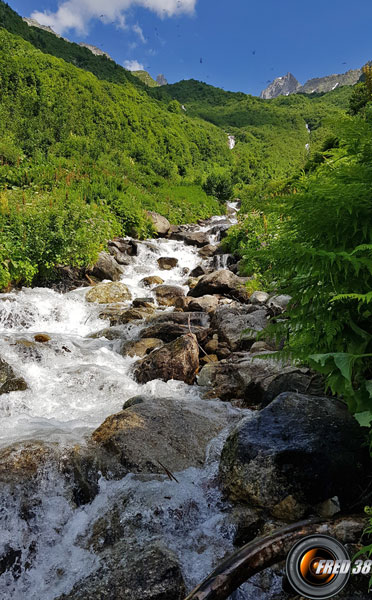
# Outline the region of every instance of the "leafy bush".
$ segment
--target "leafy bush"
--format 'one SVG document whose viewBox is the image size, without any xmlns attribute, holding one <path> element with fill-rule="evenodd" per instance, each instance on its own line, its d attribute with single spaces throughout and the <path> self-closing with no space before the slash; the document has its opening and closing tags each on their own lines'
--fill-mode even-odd
<svg viewBox="0 0 372 600">
<path fill-rule="evenodd" d="M 232 198 L 233 194 L 233 185 L 230 178 L 226 175 L 213 173 L 207 177 L 207 179 L 203 186 L 204 191 L 210 196 L 214 196 L 221 202 L 226 202 Z"/>
</svg>

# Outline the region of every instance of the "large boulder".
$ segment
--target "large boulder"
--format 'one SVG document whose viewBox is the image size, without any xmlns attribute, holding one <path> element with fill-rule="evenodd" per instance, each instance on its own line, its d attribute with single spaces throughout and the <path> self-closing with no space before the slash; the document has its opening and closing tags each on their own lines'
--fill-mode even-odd
<svg viewBox="0 0 372 600">
<path fill-rule="evenodd" d="M 107 243 L 109 248 L 116 248 L 122 254 L 130 256 L 137 256 L 138 252 L 138 243 L 134 240 L 130 238 L 123 238 L 117 237 Z"/>
<path fill-rule="evenodd" d="M 104 280 L 119 281 L 124 273 L 124 269 L 118 264 L 114 257 L 106 252 L 102 251 L 99 255 L 98 260 L 90 271 L 93 276 L 100 280 Z"/>
<path fill-rule="evenodd" d="M 228 437 L 222 452 L 220 466 L 220 475 L 222 487 L 231 500 L 243 502 L 255 506 L 268 509 L 279 517 L 285 512 L 295 513 L 295 518 L 299 518 L 311 507 L 337 496 L 344 511 L 359 498 L 366 476 L 367 456 L 366 449 L 362 447 L 365 442 L 364 432 L 342 402 L 329 398 L 322 398 L 287 392 L 277 397 L 270 405 L 253 416 L 242 420 Z"/>
<path fill-rule="evenodd" d="M 187 593 L 179 564 L 174 554 L 171 550 L 153 542 L 144 547 L 140 547 L 122 540 L 115 544 L 113 548 L 107 548 L 102 554 L 99 568 L 94 572 L 75 585 L 72 591 L 59 597 L 58 600 L 182 600 Z"/>
<path fill-rule="evenodd" d="M 157 213 L 156 212 L 148 211 L 147 213 L 158 236 L 163 237 L 161 236 L 166 236 L 170 228 L 170 224 L 168 220 L 164 217 Z"/>
<path fill-rule="evenodd" d="M 230 271 L 225 269 L 222 269 L 203 276 L 200 279 L 194 288 L 187 294 L 192 297 L 198 297 L 210 294 L 220 294 L 244 303 L 249 302 L 249 294 L 245 286 L 244 279 L 237 276 Z"/>
<path fill-rule="evenodd" d="M 232 353 L 229 358 L 218 363 L 204 366 L 198 376 L 198 384 L 211 388 L 207 397 L 217 397 L 223 400 L 242 399 L 245 405 L 262 407 L 267 405 L 276 397 L 283 392 L 290 391 L 320 396 L 324 395 L 324 382 L 321 376 L 313 373 L 309 368 L 293 366 L 275 358 L 259 358 L 248 353 Z"/>
<path fill-rule="evenodd" d="M 204 259 L 210 258 L 211 257 L 215 254 L 217 250 L 217 246 L 211 244 L 207 244 L 199 250 L 198 254 Z"/>
<path fill-rule="evenodd" d="M 158 304 L 162 306 L 174 306 L 178 297 L 186 296 L 185 295 L 184 289 L 178 286 L 166 285 L 160 285 L 156 287 L 155 286 L 154 290 Z"/>
<path fill-rule="evenodd" d="M 170 238 L 174 240 L 183 241 L 187 245 L 192 245 L 201 248 L 209 244 L 209 236 L 206 232 L 182 230 L 182 229 L 171 233 Z"/>
<path fill-rule="evenodd" d="M 225 427 L 230 418 L 236 418 L 226 404 L 209 401 L 202 403 L 196 399 L 185 400 L 173 398 L 140 398 L 128 408 L 110 416 L 93 433 L 92 438 L 97 446 L 115 457 L 123 472 L 165 474 L 164 466 L 172 472 L 181 471 L 191 466 L 200 467 L 204 464 L 208 443 Z"/>
<path fill-rule="evenodd" d="M 262 331 L 266 326 L 268 322 L 268 315 L 265 308 L 260 309 L 255 305 L 233 306 L 226 305 L 218 307 L 213 317 L 212 326 L 217 332 L 220 339 L 228 344 L 229 348 L 234 351 L 241 349 L 249 348 L 255 340 L 258 333 Z"/>
<path fill-rule="evenodd" d="M 199 350 L 196 336 L 191 333 L 184 335 L 155 351 L 137 363 L 134 374 L 136 379 L 139 383 L 144 383 L 156 379 L 160 379 L 167 381 L 172 379 L 184 381 L 185 383 L 192 384 L 199 366 Z"/>
<path fill-rule="evenodd" d="M 26 382 L 22 377 L 18 377 L 10 365 L 0 358 L 0 395 L 5 393 L 9 393 L 15 391 L 22 391 L 26 390 L 28 386 Z"/>
<path fill-rule="evenodd" d="M 102 304 L 109 304 L 131 300 L 131 294 L 127 286 L 121 282 L 109 282 L 105 283 L 100 283 L 88 290 L 85 297 L 88 302 L 96 302 Z"/>
<path fill-rule="evenodd" d="M 175 312 L 173 313 L 167 313 L 159 315 L 152 320 L 151 325 L 142 331 L 140 335 L 141 338 L 157 337 L 166 342 L 170 342 L 181 336 L 190 332 L 196 335 L 199 342 L 203 341 L 207 338 L 209 331 L 209 317 L 200 313 L 189 313 Z"/>
<path fill-rule="evenodd" d="M 191 299 L 190 297 L 190 301 L 185 309 L 188 312 L 200 312 L 213 313 L 217 308 L 219 304 L 219 300 L 217 296 L 210 295 L 206 295 L 199 298 Z"/>
</svg>

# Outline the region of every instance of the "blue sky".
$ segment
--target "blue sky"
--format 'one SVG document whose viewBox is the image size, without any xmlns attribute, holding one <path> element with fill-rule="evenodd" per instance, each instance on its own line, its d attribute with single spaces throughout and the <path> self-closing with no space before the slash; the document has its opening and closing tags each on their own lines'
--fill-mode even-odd
<svg viewBox="0 0 372 600">
<path fill-rule="evenodd" d="M 371 0 L 316 0 L 268 0 L 264 2 L 245 0 L 129 0 L 7 0 L 11 7 L 23 16 L 35 15 L 39 20 L 51 25 L 72 41 L 82 41 L 96 45 L 109 53 L 121 65 L 142 65 L 153 76 L 163 72 L 170 83 L 184 79 L 195 78 L 228 90 L 239 91 L 258 95 L 269 81 L 290 71 L 302 84 L 309 78 L 340 72 L 359 67 L 372 58 L 372 4 Z"/>
</svg>

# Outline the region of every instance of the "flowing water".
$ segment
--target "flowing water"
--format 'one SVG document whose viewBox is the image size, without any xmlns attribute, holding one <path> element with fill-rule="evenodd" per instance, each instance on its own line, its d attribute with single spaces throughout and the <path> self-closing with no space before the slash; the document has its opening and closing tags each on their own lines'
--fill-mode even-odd
<svg viewBox="0 0 372 600">
<path fill-rule="evenodd" d="M 177 554 L 188 588 L 196 585 L 225 555 L 233 550 L 232 537 L 233 529 L 216 484 L 219 455 L 228 431 L 228 427 L 210 444 L 204 469 L 190 468 L 176 475 L 179 484 L 162 476 L 146 477 L 128 475 L 120 481 L 107 481 L 101 476 L 98 496 L 89 504 L 77 508 L 72 502 L 67 482 L 53 466 L 43 468 L 36 485 L 27 490 L 27 504 L 32 507 L 30 516 L 24 517 L 24 495 L 11 493 L 5 485 L 0 493 L 0 557 L 11 551 L 18 569 L 6 570 L 0 577 L 0 597 L 4 600 L 53 600 L 63 593 L 68 593 L 75 583 L 95 570 L 100 561 L 89 542 L 93 525 L 101 516 L 125 503 L 120 519 L 136 539 L 144 542 L 160 538 Z M 86 287 L 64 294 L 49 289 L 35 288 L 0 295 L 0 356 L 27 380 L 28 390 L 0 395 L 0 447 L 32 440 L 54 442 L 63 448 L 80 443 L 108 416 L 121 410 L 127 399 L 139 394 L 151 397 L 176 397 L 189 402 L 203 402 L 203 410 L 208 411 L 209 402 L 200 400 L 198 387 L 175 381 L 164 382 L 156 380 L 143 385 L 136 383 L 131 374 L 136 358 L 122 357 L 118 352 L 118 341 L 110 341 L 104 337 L 93 338 L 89 335 L 103 329 L 106 323 L 98 317 L 102 307 L 85 301 Z M 126 268 L 122 279 L 128 286 L 134 298 L 153 295 L 139 283 L 146 275 L 159 275 L 169 284 L 183 286 L 187 292 L 187 272 L 201 262 L 196 248 L 180 242 L 160 239 L 139 242 L 137 255 Z M 179 266 L 171 271 L 160 271 L 156 262 L 161 255 L 179 258 Z M 122 339 L 132 339 L 137 336 L 143 324 L 122 325 Z M 241 599 L 258 597 L 251 585 L 234 597 Z M 47 344 L 34 344 L 35 333 L 47 333 L 51 339 Z M 198 230 L 207 231 L 222 221 L 216 216 Z M 229 203 L 230 223 L 236 222 L 237 203 Z M 231 408 L 234 419 L 250 413 Z M 215 242 L 218 234 L 213 232 L 210 242 Z M 139 514 L 141 518 L 140 526 L 134 517 Z"/>
</svg>

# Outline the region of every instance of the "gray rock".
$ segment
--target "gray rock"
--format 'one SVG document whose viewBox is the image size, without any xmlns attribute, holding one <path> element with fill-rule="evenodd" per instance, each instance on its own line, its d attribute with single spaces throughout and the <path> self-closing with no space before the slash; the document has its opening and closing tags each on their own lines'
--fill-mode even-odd
<svg viewBox="0 0 372 600">
<path fill-rule="evenodd" d="M 159 349 L 154 351 L 148 356 L 137 363 L 134 373 L 136 380 L 140 383 L 144 383 L 156 379 L 160 379 L 167 381 L 172 379 L 184 381 L 185 383 L 192 384 L 199 366 L 199 350 L 196 335 L 189 333 L 182 336 Z"/>
<path fill-rule="evenodd" d="M 210 294 L 220 294 L 239 301 L 242 302 L 249 302 L 249 294 L 242 279 L 235 275 L 231 271 L 224 269 L 215 271 L 200 278 L 195 287 L 187 294 L 192 297 L 198 297 Z"/>
<path fill-rule="evenodd" d="M 170 228 L 170 224 L 168 220 L 164 217 L 157 213 L 156 212 L 148 211 L 148 215 L 152 223 L 156 233 L 160 236 L 166 236 Z"/>
<path fill-rule="evenodd" d="M 288 392 L 280 395 L 267 407 L 253 416 L 244 419 L 229 435 L 222 452 L 220 466 L 220 476 L 223 489 L 230 499 L 244 502 L 251 505 L 273 510 L 289 497 L 306 508 L 320 503 L 334 496 L 338 496 L 343 511 L 358 499 L 366 476 L 366 468 L 370 466 L 366 451 L 362 447 L 365 438 L 362 428 L 348 412 L 345 404 L 333 399 L 308 396 Z"/>
<path fill-rule="evenodd" d="M 258 309 L 258 307 L 250 305 L 246 306 L 227 306 L 218 307 L 214 315 L 212 322 L 212 327 L 216 330 L 221 341 L 225 341 L 233 351 L 240 349 L 249 348 L 256 339 L 257 333 L 261 332 L 266 326 L 268 322 L 268 315 L 266 309 Z"/>
<path fill-rule="evenodd" d="M 253 304 L 257 304 L 261 305 L 266 303 L 269 299 L 269 294 L 265 292 L 261 291 L 255 291 L 250 297 L 250 302 Z"/>
<path fill-rule="evenodd" d="M 133 341 L 125 342 L 122 346 L 119 353 L 123 356 L 128 356 L 132 357 L 136 356 L 142 358 L 150 353 L 156 349 L 162 347 L 164 344 L 161 339 L 153 338 L 145 338 L 137 341 Z"/>
<path fill-rule="evenodd" d="M 99 255 L 98 259 L 96 263 L 90 271 L 93 276 L 100 280 L 104 280 L 107 279 L 113 281 L 119 281 L 124 273 L 124 269 L 116 262 L 115 258 L 106 252 L 102 251 Z"/>
<path fill-rule="evenodd" d="M 280 296 L 275 296 L 269 299 L 267 303 L 267 305 L 271 310 L 273 314 L 280 314 L 284 312 L 287 308 L 289 304 L 292 299 L 291 296 L 285 295 L 278 295 Z"/>
<path fill-rule="evenodd" d="M 202 403 L 196 399 L 191 399 L 186 402 L 175 398 L 145 398 L 140 402 L 135 404 L 114 415 L 109 416 L 99 428 L 93 433 L 92 438 L 96 445 L 95 449 L 101 448 L 117 460 L 121 476 L 123 472 L 165 474 L 164 466 L 172 472 L 181 471 L 192 466 L 201 467 L 204 463 L 208 443 L 225 427 L 230 418 L 228 405 L 214 401 Z M 94 445 L 89 452 L 95 459 Z M 103 473 L 108 471 L 103 467 Z M 108 470 L 112 469 L 111 463 Z"/>
<path fill-rule="evenodd" d="M 152 289 L 155 293 L 158 304 L 162 306 L 174 306 L 177 298 L 185 295 L 184 291 L 181 287 L 177 286 L 167 285 L 160 285 Z"/>
<path fill-rule="evenodd" d="M 189 312 L 203 312 L 210 313 L 214 312 L 217 308 L 219 304 L 218 297 L 210 295 L 206 295 L 200 298 L 192 299 L 188 305 L 187 310 Z"/>
<path fill-rule="evenodd" d="M 5 393 L 9 393 L 15 391 L 25 391 L 28 387 L 26 381 L 22 377 L 18 377 L 14 372 L 10 365 L 0 358 L 0 395 Z"/>
<path fill-rule="evenodd" d="M 265 406 L 281 393 L 286 391 L 290 391 L 322 396 L 324 392 L 324 382 L 321 376 L 312 372 L 308 367 L 297 367 L 285 363 L 275 358 L 259 358 L 248 353 L 234 353 L 228 358 L 215 365 L 205 365 L 198 375 L 198 385 L 211 387 L 210 397 L 217 397 L 223 400 L 242 399 L 247 406 Z"/>
<path fill-rule="evenodd" d="M 186 594 L 185 586 L 179 564 L 174 554 L 168 549 L 154 542 L 144 547 L 128 543 L 124 540 L 116 543 L 113 548 L 108 548 L 102 553 L 100 566 L 95 572 L 76 584 L 71 592 L 61 596 L 56 600 L 183 600 Z"/>
<path fill-rule="evenodd" d="M 196 246 L 200 248 L 209 244 L 209 235 L 204 232 L 196 232 L 184 230 L 177 230 L 179 231 L 171 232 L 170 239 L 182 241 L 187 245 L 191 245 Z"/>
<path fill-rule="evenodd" d="M 201 257 L 205 259 L 213 256 L 217 250 L 217 246 L 211 244 L 207 244 L 198 251 L 200 252 L 198 252 Z"/>
</svg>

